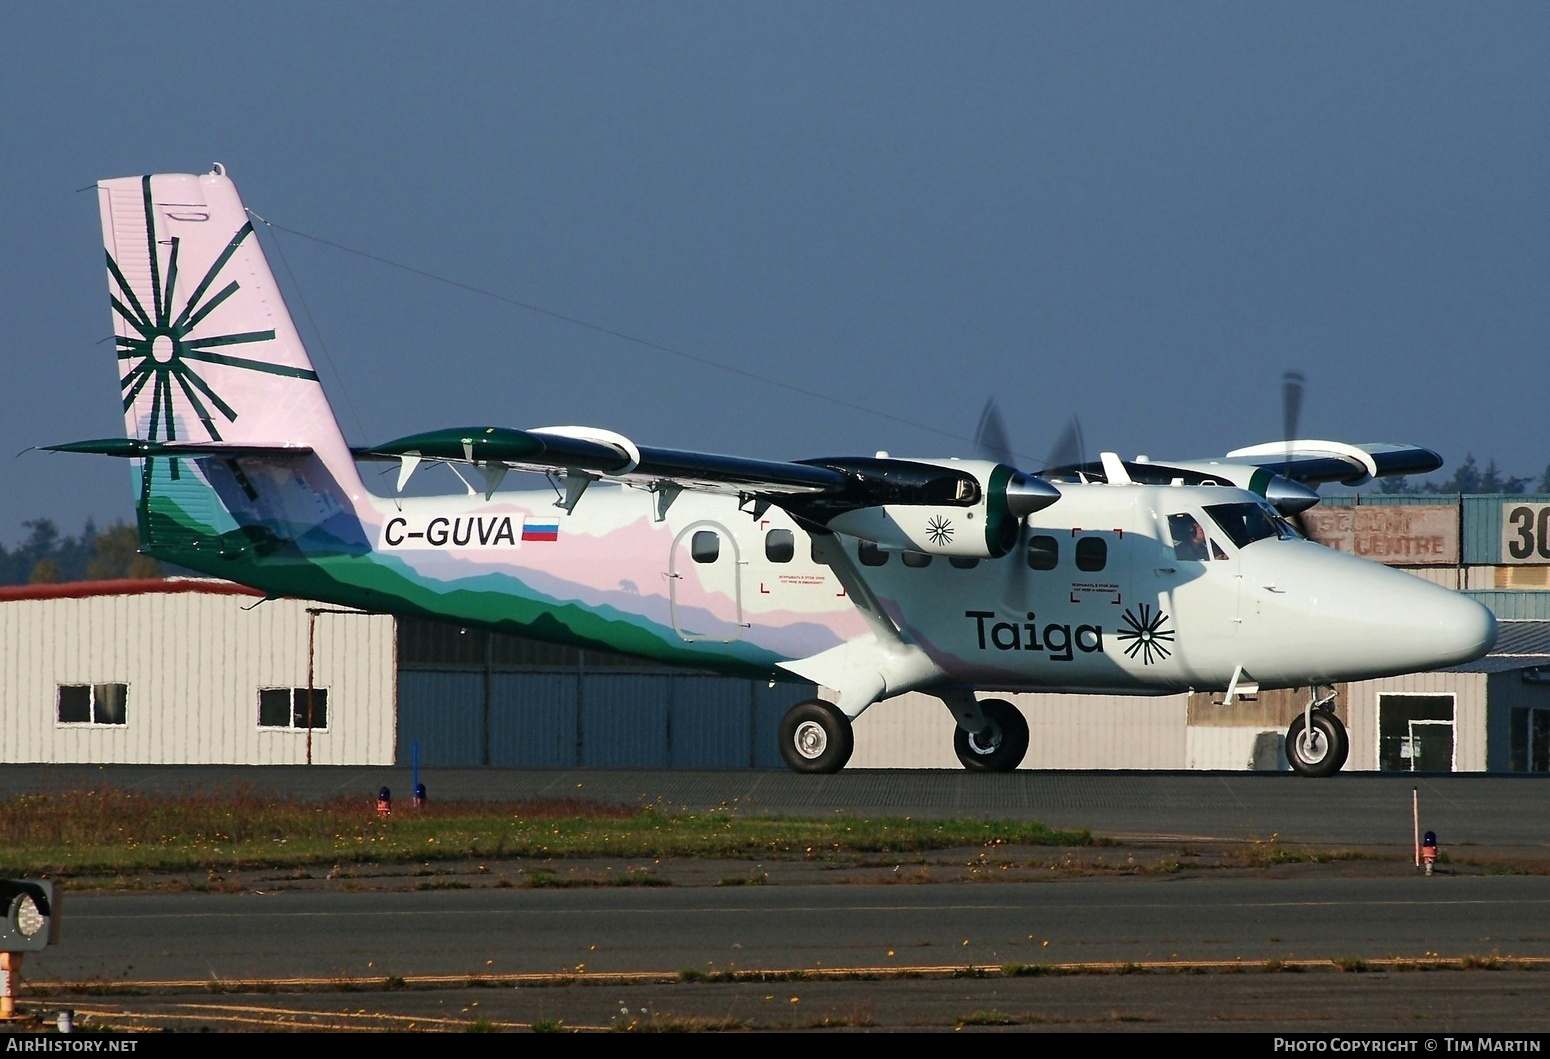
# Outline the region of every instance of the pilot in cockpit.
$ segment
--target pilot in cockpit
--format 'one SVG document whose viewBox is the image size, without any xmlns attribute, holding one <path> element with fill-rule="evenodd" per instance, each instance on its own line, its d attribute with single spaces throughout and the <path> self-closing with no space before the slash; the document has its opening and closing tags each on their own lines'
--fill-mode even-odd
<svg viewBox="0 0 1550 1059">
<path fill-rule="evenodd" d="M 1207 538 L 1201 524 L 1190 514 L 1178 513 L 1169 516 L 1169 527 L 1172 538 L 1176 558 L 1181 560 L 1204 561 L 1209 558 Z"/>
</svg>

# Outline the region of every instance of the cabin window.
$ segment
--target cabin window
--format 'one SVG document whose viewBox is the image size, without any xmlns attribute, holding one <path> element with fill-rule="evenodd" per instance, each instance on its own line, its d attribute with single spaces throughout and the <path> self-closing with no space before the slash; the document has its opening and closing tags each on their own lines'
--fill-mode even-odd
<svg viewBox="0 0 1550 1059">
<path fill-rule="evenodd" d="M 127 683 L 100 683 L 96 684 L 58 684 L 57 712 L 58 722 L 64 724 L 126 725 Z"/>
<path fill-rule="evenodd" d="M 906 567 L 917 568 L 923 568 L 929 566 L 932 560 L 932 555 L 910 551 L 906 551 L 902 553 L 903 562 Z"/>
<path fill-rule="evenodd" d="M 876 543 L 868 541 L 860 541 L 858 547 L 858 559 L 862 565 L 875 567 L 884 565 L 888 559 L 888 553 L 881 550 Z"/>
<path fill-rule="evenodd" d="M 719 558 L 720 544 L 719 534 L 711 530 L 699 530 L 694 533 L 691 539 L 690 555 L 694 562 L 704 564 L 714 563 Z"/>
<path fill-rule="evenodd" d="M 976 557 L 950 556 L 949 561 L 950 565 L 956 568 L 963 569 L 972 569 L 978 566 L 980 560 Z"/>
<path fill-rule="evenodd" d="M 259 727 L 266 728 L 299 729 L 326 729 L 328 725 L 328 690 L 323 688 L 260 688 L 259 693 Z"/>
<path fill-rule="evenodd" d="M 773 563 L 783 564 L 791 562 L 794 556 L 794 533 L 788 529 L 772 529 L 765 535 L 765 553 L 767 560 Z"/>
<path fill-rule="evenodd" d="M 1099 537 L 1085 537 L 1078 540 L 1074 550 L 1076 566 L 1080 570 L 1086 572 L 1096 572 L 1105 568 L 1107 559 L 1107 541 Z"/>
<path fill-rule="evenodd" d="M 1030 568 L 1036 570 L 1054 570 L 1058 564 L 1059 554 L 1059 543 L 1053 536 L 1040 535 L 1031 537 L 1028 541 L 1026 551 L 1027 563 Z"/>
</svg>

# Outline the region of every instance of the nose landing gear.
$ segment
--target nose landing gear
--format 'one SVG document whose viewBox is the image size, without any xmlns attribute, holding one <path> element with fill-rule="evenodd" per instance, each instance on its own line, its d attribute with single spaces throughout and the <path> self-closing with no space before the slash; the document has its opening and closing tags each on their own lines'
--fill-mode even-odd
<svg viewBox="0 0 1550 1059">
<path fill-rule="evenodd" d="M 1337 773 L 1346 762 L 1349 751 L 1349 737 L 1345 727 L 1332 711 L 1335 693 L 1332 687 L 1327 695 L 1320 696 L 1316 687 L 1304 709 L 1289 725 L 1285 740 L 1286 756 L 1293 771 L 1308 777 L 1325 777 Z"/>
</svg>

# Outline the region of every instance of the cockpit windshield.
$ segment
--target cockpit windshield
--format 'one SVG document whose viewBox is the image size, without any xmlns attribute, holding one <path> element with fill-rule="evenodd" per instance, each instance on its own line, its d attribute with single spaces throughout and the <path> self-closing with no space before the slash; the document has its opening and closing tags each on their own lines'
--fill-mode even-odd
<svg viewBox="0 0 1550 1059">
<path fill-rule="evenodd" d="M 1299 539 L 1300 535 L 1287 520 L 1267 504 L 1247 503 L 1234 503 L 1206 506 L 1205 511 L 1232 543 L 1240 549 L 1254 542 L 1269 538 L 1288 540 Z"/>
</svg>

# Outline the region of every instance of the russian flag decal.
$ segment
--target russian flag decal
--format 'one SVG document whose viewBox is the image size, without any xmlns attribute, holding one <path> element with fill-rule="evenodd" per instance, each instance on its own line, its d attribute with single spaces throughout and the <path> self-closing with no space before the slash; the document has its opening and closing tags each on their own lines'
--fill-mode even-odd
<svg viewBox="0 0 1550 1059">
<path fill-rule="evenodd" d="M 546 542 L 558 541 L 558 523 L 557 519 L 528 517 L 524 519 L 521 537 L 521 541 Z"/>
</svg>

